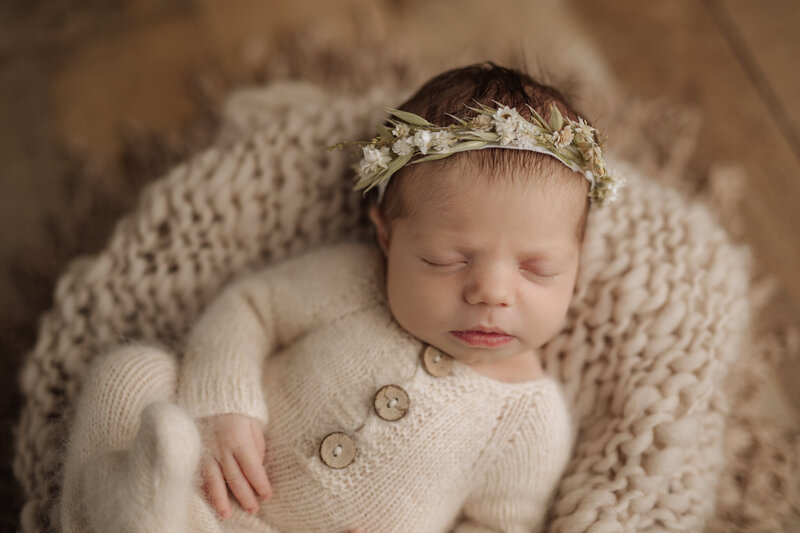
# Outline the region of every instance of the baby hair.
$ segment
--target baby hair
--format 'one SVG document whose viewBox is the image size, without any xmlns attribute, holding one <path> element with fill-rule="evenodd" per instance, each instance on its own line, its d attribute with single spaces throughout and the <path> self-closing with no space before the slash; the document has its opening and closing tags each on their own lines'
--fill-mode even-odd
<svg viewBox="0 0 800 533">
<path fill-rule="evenodd" d="M 465 106 L 477 107 L 476 102 L 496 108 L 494 101 L 515 109 L 525 118 L 530 120 L 531 114 L 527 106 L 531 107 L 547 120 L 551 103 L 556 105 L 563 116 L 578 122 L 579 115 L 557 89 L 540 83 L 524 72 L 500 66 L 492 62 L 484 62 L 446 71 L 434 77 L 421 86 L 419 90 L 397 109 L 416 114 L 437 125 L 444 126 L 455 124 L 456 120 L 451 115 L 463 119 L 471 119 L 477 114 Z M 425 183 L 423 178 L 451 166 L 468 166 L 491 178 L 500 175 L 513 180 L 524 170 L 524 175 L 536 174 L 536 185 L 545 190 L 560 193 L 578 191 L 584 199 L 582 211 L 577 223 L 576 236 L 578 242 L 582 244 L 590 202 L 587 193 L 590 184 L 583 176 L 568 169 L 551 156 L 531 151 L 489 148 L 462 152 L 441 160 L 427 162 L 417 165 L 407 165 L 396 173 L 386 189 L 380 208 L 383 216 L 388 224 L 395 219 L 412 215 L 414 208 L 404 201 L 403 189 Z"/>
</svg>

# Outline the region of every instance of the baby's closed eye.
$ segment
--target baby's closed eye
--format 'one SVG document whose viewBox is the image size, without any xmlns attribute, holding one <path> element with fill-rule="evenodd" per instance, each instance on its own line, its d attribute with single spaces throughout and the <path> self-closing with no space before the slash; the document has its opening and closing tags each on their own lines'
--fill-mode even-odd
<svg viewBox="0 0 800 533">
<path fill-rule="evenodd" d="M 463 260 L 453 260 L 455 259 L 448 260 L 442 259 L 430 260 L 421 257 L 421 259 L 426 266 L 433 270 L 442 271 L 450 271 L 459 269 L 467 265 L 467 262 Z"/>
</svg>

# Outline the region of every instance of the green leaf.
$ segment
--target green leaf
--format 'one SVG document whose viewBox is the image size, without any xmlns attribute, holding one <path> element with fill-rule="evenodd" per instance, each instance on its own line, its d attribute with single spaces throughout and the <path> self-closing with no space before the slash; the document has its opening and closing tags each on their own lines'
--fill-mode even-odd
<svg viewBox="0 0 800 533">
<path fill-rule="evenodd" d="M 430 161 L 435 160 L 442 159 L 452 155 L 453 151 L 446 153 L 437 153 L 425 156 L 410 163 L 410 164 L 414 164 L 426 161 Z"/>
<path fill-rule="evenodd" d="M 500 136 L 497 133 L 489 131 L 470 131 L 463 134 L 464 136 L 475 137 L 481 140 L 489 142 L 493 142 L 498 141 Z"/>
<path fill-rule="evenodd" d="M 480 109 L 464 105 L 468 108 L 468 109 L 475 112 L 479 115 L 482 115 L 493 116 L 495 112 L 493 109 L 483 105 L 482 104 Z"/>
<path fill-rule="evenodd" d="M 373 186 L 372 185 L 372 180 L 362 177 L 361 179 L 360 177 L 354 186 L 354 190 L 358 190 Z"/>
<path fill-rule="evenodd" d="M 458 122 L 459 124 L 463 125 L 467 123 L 466 121 L 449 113 L 446 113 L 446 115 L 452 118 Z"/>
<path fill-rule="evenodd" d="M 538 124 L 537 124 L 541 129 L 549 130 L 549 126 L 540 114 L 531 106 L 526 104 L 531 113 L 531 114 L 534 119 Z"/>
<path fill-rule="evenodd" d="M 466 108 L 479 114 L 486 114 L 485 112 L 480 109 L 475 108 L 465 105 Z"/>
<path fill-rule="evenodd" d="M 387 111 L 394 116 L 412 125 L 425 127 L 428 126 L 435 126 L 423 118 L 415 114 L 408 112 L 391 108 L 387 108 Z"/>
<path fill-rule="evenodd" d="M 415 152 L 411 152 L 411 153 L 398 157 L 391 162 L 387 167 L 384 172 L 389 176 L 404 166 L 413 156 Z"/>
<path fill-rule="evenodd" d="M 489 143 L 485 141 L 467 141 L 455 145 L 449 150 L 448 154 L 451 154 L 474 149 L 478 149 Z"/>
<path fill-rule="evenodd" d="M 376 129 L 377 129 L 379 136 L 386 138 L 392 139 L 393 135 L 391 129 L 386 126 L 381 124 L 382 125 L 378 125 Z"/>
<path fill-rule="evenodd" d="M 550 114 L 549 123 L 553 131 L 558 131 L 562 129 L 564 122 L 563 117 L 555 104 L 551 102 L 550 107 Z"/>
</svg>

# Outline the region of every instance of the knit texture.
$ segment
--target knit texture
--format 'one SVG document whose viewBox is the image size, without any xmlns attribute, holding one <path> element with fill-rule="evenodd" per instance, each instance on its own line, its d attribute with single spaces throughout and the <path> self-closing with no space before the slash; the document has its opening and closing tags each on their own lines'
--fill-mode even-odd
<svg viewBox="0 0 800 533">
<path fill-rule="evenodd" d="M 155 533 L 184 530 L 187 524 L 188 501 L 194 480 L 194 473 L 200 452 L 200 440 L 193 422 L 172 403 L 151 403 L 143 413 L 140 428 L 130 450 L 109 452 L 91 460 L 81 471 L 84 488 L 83 500 L 85 507 L 93 511 L 87 515 L 88 528 L 77 531 L 111 531 L 123 533 Z"/>
<path fill-rule="evenodd" d="M 197 427 L 188 414 L 176 405 L 177 358 L 158 347 L 136 343 L 118 347 L 94 360 L 78 401 L 77 413 L 71 429 L 60 506 L 61 530 L 65 533 L 108 532 L 141 533 L 160 533 L 190 531 L 197 533 L 218 533 L 220 529 L 214 514 L 194 487 L 199 485 L 195 476 L 201 445 Z"/>
<path fill-rule="evenodd" d="M 575 297 L 563 331 L 543 348 L 545 369 L 563 382 L 580 430 L 575 451 L 550 512 L 547 528 L 552 531 L 700 530 L 713 513 L 715 491 L 723 465 L 722 440 L 729 401 L 721 384 L 746 339 L 749 321 L 747 290 L 749 258 L 745 250 L 733 245 L 706 208 L 628 168 L 629 185 L 616 203 L 591 213 Z M 23 371 L 22 384 L 27 403 L 22 416 L 15 468 L 29 497 L 22 516 L 25 531 L 41 530 L 43 517 L 57 518 L 51 509 L 59 491 L 63 450 L 58 446 L 72 421 L 69 406 L 75 399 L 91 356 L 117 343 L 121 335 L 176 344 L 214 292 L 236 272 L 352 235 L 365 236 L 366 219 L 350 186 L 346 155 L 321 149 L 335 139 L 366 138 L 383 112 L 380 106 L 399 100 L 395 94 L 374 92 L 363 96 L 343 96 L 298 83 L 275 83 L 267 88 L 240 93 L 229 102 L 221 143 L 174 170 L 146 190 L 137 209 L 121 220 L 107 248 L 96 256 L 75 261 L 58 283 L 54 309 L 43 317 L 39 340 Z"/>
<path fill-rule="evenodd" d="M 557 382 L 547 377 L 524 383 L 502 383 L 481 375 L 456 360 L 449 375 L 434 377 L 423 370 L 420 358 L 424 344 L 403 330 L 392 317 L 379 287 L 383 266 L 378 248 L 361 243 L 325 247 L 239 280 L 214 301 L 190 333 L 179 377 L 179 401 L 199 416 L 229 412 L 260 416 L 260 403 L 269 406 L 266 466 L 274 493 L 253 519 L 240 512 L 219 526 L 235 532 L 241 520 L 256 531 L 325 532 L 358 529 L 389 532 L 500 531 L 522 533 L 540 529 L 552 495 L 570 456 L 574 437 L 570 415 Z M 82 472 L 85 496 L 72 492 L 61 500 L 62 516 L 86 514 L 92 531 L 156 532 L 150 525 L 170 523 L 164 530 L 176 533 L 205 531 L 184 519 L 192 483 L 192 431 L 183 428 L 191 419 L 176 406 L 156 401 L 143 410 L 141 428 L 132 443 L 115 452 L 110 463 L 105 455 L 85 458 L 84 464 L 66 463 L 66 486 L 75 485 L 69 473 Z M 114 401 L 139 406 L 158 375 L 129 373 L 128 380 L 95 373 L 86 388 L 104 390 L 112 381 Z M 81 399 L 78 419 L 91 418 L 96 424 L 74 424 L 71 443 L 89 442 L 139 419 L 139 412 L 125 420 L 85 415 L 84 410 L 105 412 L 105 404 Z M 386 421 L 377 415 L 372 404 L 377 389 L 388 384 L 402 387 L 411 399 L 410 409 L 400 420 Z M 331 469 L 321 457 L 320 442 L 331 432 L 344 432 L 355 441 L 355 459 L 343 469 Z M 139 529 L 123 519 L 126 515 L 142 517 Z M 175 503 L 174 513 L 163 513 L 164 502 Z M 239 390 L 252 391 L 259 403 L 241 395 Z M 159 360 L 159 354 L 144 353 L 138 359 Z M 135 366 L 135 357 L 117 366 Z M 109 490 L 109 480 L 116 480 L 118 490 Z M 174 420 L 173 425 L 159 424 L 160 420 Z"/>
<path fill-rule="evenodd" d="M 73 424 L 73 436 L 66 462 L 63 499 L 75 503 L 63 512 L 62 530 L 66 533 L 77 533 L 89 530 L 88 516 L 80 511 L 78 502 L 85 498 L 95 508 L 109 510 L 98 512 L 99 516 L 113 514 L 120 501 L 118 495 L 123 499 L 135 490 L 133 485 L 138 485 L 141 493 L 136 499 L 151 500 L 146 482 L 118 483 L 118 479 L 129 475 L 128 460 L 120 451 L 128 448 L 135 435 L 143 430 L 138 426 L 143 409 L 151 402 L 174 401 L 177 360 L 160 356 L 156 350 L 145 351 L 138 345 L 130 345 L 114 351 L 97 360 L 86 379 L 87 384 L 77 402 L 77 415 Z M 135 394 L 121 395 L 116 392 L 128 382 L 136 383 Z M 150 445 L 142 444 L 130 455 L 138 457 L 132 463 L 142 463 L 141 451 Z M 84 477 L 91 468 L 97 475 Z M 129 521 L 134 513 L 129 512 L 123 521 Z M 109 495 L 113 500 L 102 501 L 104 494 Z M 144 438 L 152 442 L 157 436 L 153 435 Z M 150 461 L 156 462 L 157 458 L 151 456 Z M 96 520 L 94 526 L 103 525 Z M 106 527 L 107 532 L 115 529 Z"/>
<path fill-rule="evenodd" d="M 420 355 L 425 346 L 398 326 L 382 298 L 380 253 L 375 246 L 346 244 L 322 249 L 240 280 L 213 303 L 190 334 L 181 374 L 178 400 L 200 416 L 231 411 L 260 417 L 263 410 L 234 391 L 259 389 L 263 374 L 265 395 L 256 395 L 271 411 L 266 429 L 267 466 L 276 496 L 261 505 L 260 517 L 282 531 L 335 531 L 362 528 L 369 531 L 445 532 L 467 500 L 465 528 L 479 525 L 497 531 L 527 531 L 540 526 L 551 495 L 572 449 L 571 421 L 557 386 L 550 378 L 522 384 L 507 384 L 488 379 L 456 361 L 452 375 L 436 378 L 421 369 Z M 343 431 L 355 439 L 357 452 L 355 461 L 342 471 L 329 469 L 319 458 L 319 441 L 333 431 Z M 376 389 L 389 383 L 405 388 L 411 399 L 411 409 L 403 419 L 390 423 L 379 418 L 371 408 Z M 278 352 L 265 363 L 263 355 Z"/>
</svg>

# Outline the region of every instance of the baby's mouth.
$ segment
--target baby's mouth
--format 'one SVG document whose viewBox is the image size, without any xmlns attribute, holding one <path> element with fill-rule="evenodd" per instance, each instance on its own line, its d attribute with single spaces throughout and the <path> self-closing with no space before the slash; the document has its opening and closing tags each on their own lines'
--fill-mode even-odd
<svg viewBox="0 0 800 533">
<path fill-rule="evenodd" d="M 460 331 L 451 331 L 450 333 L 457 339 L 471 346 L 490 347 L 497 347 L 505 345 L 511 342 L 515 337 L 495 328 L 491 328 L 490 332 L 483 329 L 475 329 Z"/>
</svg>

